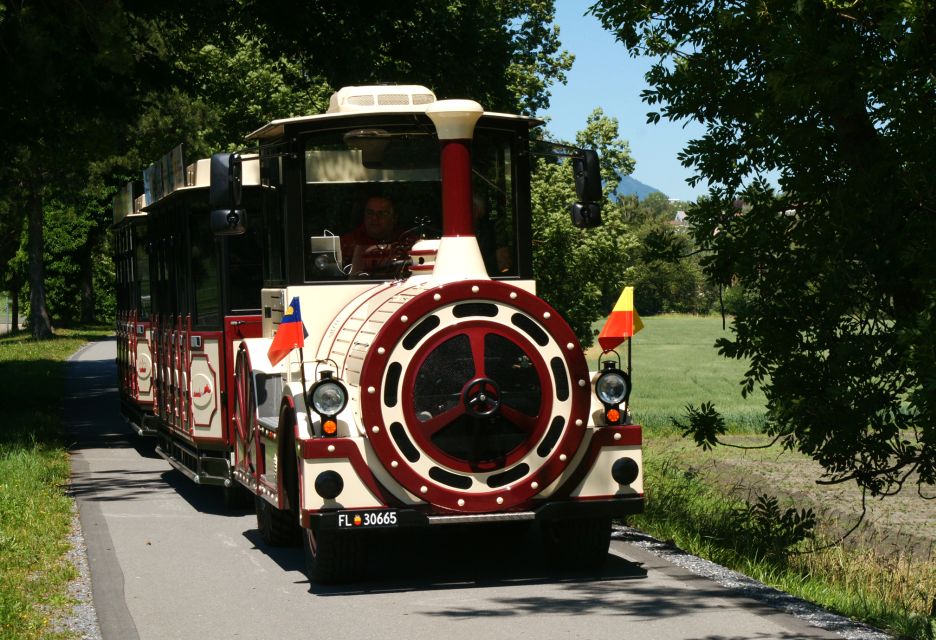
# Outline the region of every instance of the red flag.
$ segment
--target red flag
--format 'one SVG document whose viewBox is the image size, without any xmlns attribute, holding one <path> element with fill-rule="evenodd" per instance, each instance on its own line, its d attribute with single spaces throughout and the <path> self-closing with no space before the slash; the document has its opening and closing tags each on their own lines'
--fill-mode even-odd
<svg viewBox="0 0 936 640">
<path fill-rule="evenodd" d="M 643 328 L 643 324 L 633 306 L 633 287 L 625 287 L 598 337 L 598 342 L 605 351 L 613 349 L 625 340 L 631 337 Z"/>
<path fill-rule="evenodd" d="M 268 352 L 268 356 L 271 365 L 275 365 L 288 355 L 294 348 L 302 348 L 307 334 L 301 319 L 299 297 L 294 297 L 282 317 L 279 327 L 274 336 Z"/>
</svg>

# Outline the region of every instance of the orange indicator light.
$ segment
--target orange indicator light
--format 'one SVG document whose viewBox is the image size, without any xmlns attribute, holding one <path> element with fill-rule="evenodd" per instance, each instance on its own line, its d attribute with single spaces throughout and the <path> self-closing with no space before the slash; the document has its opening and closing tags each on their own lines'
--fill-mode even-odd
<svg viewBox="0 0 936 640">
<path fill-rule="evenodd" d="M 334 435 L 337 430 L 337 424 L 335 420 L 325 420 L 323 423 L 323 432 L 328 435 Z"/>
<path fill-rule="evenodd" d="M 615 409 L 609 409 L 606 413 L 606 418 L 609 423 L 617 423 L 620 419 L 620 414 L 619 410 Z"/>
</svg>

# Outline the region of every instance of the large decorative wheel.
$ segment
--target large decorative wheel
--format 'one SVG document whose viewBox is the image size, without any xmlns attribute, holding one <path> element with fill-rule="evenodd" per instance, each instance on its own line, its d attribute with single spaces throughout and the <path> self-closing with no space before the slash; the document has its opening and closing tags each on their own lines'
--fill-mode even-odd
<svg viewBox="0 0 936 640">
<path fill-rule="evenodd" d="M 546 303 L 523 290 L 498 281 L 471 281 L 447 284 L 418 295 L 394 311 L 375 338 L 361 372 L 362 420 L 376 452 L 393 477 L 413 494 L 443 509 L 467 513 L 528 507 L 536 495 L 551 484 L 571 462 L 582 440 L 590 398 L 587 369 L 578 341 L 564 320 Z"/>
<path fill-rule="evenodd" d="M 255 474 L 256 447 L 254 438 L 256 415 L 256 403 L 249 355 L 245 348 L 241 347 L 237 355 L 234 377 L 234 388 L 235 394 L 232 421 L 234 429 L 235 443 L 235 468 L 253 481 Z"/>
</svg>

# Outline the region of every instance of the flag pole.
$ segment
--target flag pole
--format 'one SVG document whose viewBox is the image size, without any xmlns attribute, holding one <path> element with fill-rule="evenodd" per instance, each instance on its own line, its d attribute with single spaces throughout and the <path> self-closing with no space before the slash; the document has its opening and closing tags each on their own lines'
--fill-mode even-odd
<svg viewBox="0 0 936 640">
<path fill-rule="evenodd" d="M 303 348 L 302 346 L 299 347 L 300 363 L 300 373 L 303 391 L 302 392 L 303 398 L 305 399 L 307 391 L 306 378 L 304 368 L 304 355 Z"/>
</svg>

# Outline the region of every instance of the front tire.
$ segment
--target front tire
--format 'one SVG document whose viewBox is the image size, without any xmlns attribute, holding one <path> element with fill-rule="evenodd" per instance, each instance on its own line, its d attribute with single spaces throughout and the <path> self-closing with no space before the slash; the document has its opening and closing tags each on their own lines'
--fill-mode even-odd
<svg viewBox="0 0 936 640">
<path fill-rule="evenodd" d="M 257 525 L 263 540 L 272 546 L 295 546 L 299 544 L 301 530 L 299 526 L 297 517 L 290 509 L 282 510 L 274 507 L 268 502 L 258 496 L 255 500 L 255 504 L 257 519 Z"/>
<path fill-rule="evenodd" d="M 302 529 L 302 535 L 306 569 L 306 573 L 310 581 L 321 584 L 329 584 L 349 582 L 359 580 L 364 576 L 367 563 L 367 550 L 365 536 L 358 532 L 328 530 Z"/>
<path fill-rule="evenodd" d="M 555 565 L 565 569 L 597 569 L 604 565 L 607 559 L 612 531 L 610 518 L 584 518 L 556 521 L 547 521 L 542 523 L 543 542 L 548 559 Z"/>
</svg>

